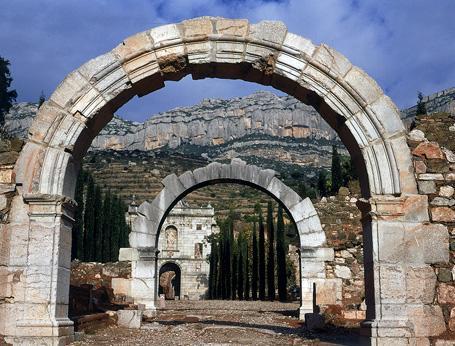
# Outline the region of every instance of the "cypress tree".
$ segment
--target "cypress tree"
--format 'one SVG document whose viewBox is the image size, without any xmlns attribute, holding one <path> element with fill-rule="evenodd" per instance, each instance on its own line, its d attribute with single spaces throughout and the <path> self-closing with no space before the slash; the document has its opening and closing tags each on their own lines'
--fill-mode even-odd
<svg viewBox="0 0 455 346">
<path fill-rule="evenodd" d="M 333 145 L 332 148 L 332 162 L 331 167 L 332 189 L 332 193 L 334 194 L 338 193 L 339 188 L 342 186 L 342 173 L 340 156 L 339 155 L 337 149 L 335 145 Z"/>
<path fill-rule="evenodd" d="M 238 268 L 240 260 L 239 259 L 239 249 L 237 245 L 237 241 L 233 238 L 232 265 L 231 277 L 232 279 L 232 286 L 231 295 L 230 299 L 235 300 L 237 295 L 238 285 Z"/>
<path fill-rule="evenodd" d="M 273 210 L 272 203 L 273 202 L 269 201 L 267 211 L 267 220 L 268 242 L 268 253 L 267 270 L 268 296 L 269 300 L 273 301 L 275 297 L 275 254 L 274 244 L 275 242 L 274 237 L 274 233 Z"/>
<path fill-rule="evenodd" d="M 244 255 L 244 238 L 242 233 L 240 233 L 237 240 L 238 257 L 237 284 L 237 292 L 239 300 L 243 300 L 244 298 L 244 268 L 245 264 Z"/>
<path fill-rule="evenodd" d="M 209 276 L 209 299 L 215 299 L 216 294 L 215 293 L 215 288 L 214 290 L 216 279 L 215 280 L 216 267 L 217 243 L 216 239 L 212 237 L 211 247 L 211 251 L 209 261 L 210 259 Z"/>
<path fill-rule="evenodd" d="M 95 186 L 94 205 L 94 237 L 93 248 L 92 250 L 94 254 L 94 260 L 97 262 L 102 262 L 103 258 L 102 254 L 103 240 L 102 234 L 103 228 L 103 216 L 102 195 L 101 188 L 97 185 Z"/>
<path fill-rule="evenodd" d="M 84 220 L 84 261 L 94 261 L 94 254 L 93 250 L 94 242 L 95 212 L 94 198 L 95 190 L 94 182 L 92 176 L 88 173 L 87 180 L 87 189 L 85 201 Z"/>
<path fill-rule="evenodd" d="M 223 298 L 224 276 L 223 266 L 224 260 L 224 229 L 222 224 L 221 223 L 220 232 L 218 246 L 218 269 L 217 273 L 216 294 L 217 299 L 219 299 Z"/>
<path fill-rule="evenodd" d="M 262 211 L 260 209 L 259 212 L 259 252 L 258 250 L 259 258 L 259 266 L 258 264 L 259 272 L 259 299 L 261 300 L 265 300 L 265 242 L 264 227 L 262 215 Z"/>
<path fill-rule="evenodd" d="M 416 115 L 422 115 L 427 113 L 425 104 L 423 101 L 423 96 L 422 92 L 418 92 L 418 100 L 417 104 Z"/>
<path fill-rule="evenodd" d="M 103 217 L 102 236 L 102 240 L 103 244 L 102 249 L 103 250 L 102 255 L 102 263 L 109 262 L 110 258 L 110 251 L 111 241 L 110 237 L 111 233 L 111 226 L 112 216 L 111 209 L 112 205 L 110 189 L 104 194 L 103 207 L 103 211 L 104 219 Z"/>
<path fill-rule="evenodd" d="M 244 278 L 245 283 L 244 294 L 244 299 L 249 301 L 250 297 L 250 264 L 249 257 L 250 259 L 249 252 L 248 240 L 245 236 L 244 241 L 244 258 L 245 262 L 244 266 L 245 270 L 245 276 L 244 274 L 245 280 Z"/>
<path fill-rule="evenodd" d="M 286 301 L 287 292 L 286 289 L 287 285 L 286 266 L 285 242 L 284 235 L 285 230 L 283 218 L 283 210 L 280 204 L 278 207 L 277 226 L 277 260 L 278 282 L 278 292 L 280 301 Z"/>
<path fill-rule="evenodd" d="M 119 248 L 124 248 L 129 247 L 129 227 L 126 221 L 125 214 L 126 210 L 126 206 L 123 200 L 124 199 L 119 198 L 120 210 L 120 229 L 121 229 L 120 233 Z"/>
<path fill-rule="evenodd" d="M 232 292 L 232 247 L 234 238 L 233 234 L 234 226 L 232 215 L 229 215 L 228 219 L 228 223 L 226 239 L 225 246 L 226 249 L 225 254 L 225 268 L 226 272 L 225 277 L 226 291 L 226 295 L 225 299 L 230 299 Z"/>
<path fill-rule="evenodd" d="M 0 57 L 0 127 L 2 127 L 5 121 L 5 116 L 8 112 L 11 107 L 13 102 L 16 100 L 17 94 L 16 90 L 8 90 L 11 84 L 13 79 L 11 77 L 9 69 L 10 64 L 8 60 Z"/>
<path fill-rule="evenodd" d="M 84 207 L 84 186 L 85 174 L 83 170 L 81 169 L 77 177 L 76 187 L 75 192 L 75 200 L 77 204 L 77 208 L 75 212 L 75 222 L 72 231 L 72 249 L 71 258 L 72 260 L 76 258 L 82 261 L 84 260 L 84 225 L 83 221 Z"/>
<path fill-rule="evenodd" d="M 253 300 L 257 300 L 258 281 L 258 248 L 257 239 L 256 222 L 253 223 L 252 244 L 252 278 L 251 282 L 252 294 L 252 298 Z"/>
<path fill-rule="evenodd" d="M 321 169 L 318 174 L 318 180 L 317 184 L 320 197 L 324 197 L 327 196 L 327 182 L 326 171 L 323 169 Z"/>
<path fill-rule="evenodd" d="M 119 202 L 119 197 L 116 195 L 114 195 L 111 202 L 112 204 L 111 211 L 112 209 L 112 220 L 111 218 L 112 224 L 111 230 L 110 245 L 110 262 L 114 262 L 118 260 L 119 245 L 120 225 L 120 218 L 121 210 Z"/>
</svg>

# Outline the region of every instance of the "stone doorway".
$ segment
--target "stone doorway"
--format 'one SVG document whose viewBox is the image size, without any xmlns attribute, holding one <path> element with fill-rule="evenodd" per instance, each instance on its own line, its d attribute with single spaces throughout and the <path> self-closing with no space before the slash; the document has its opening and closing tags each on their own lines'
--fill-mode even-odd
<svg viewBox="0 0 455 346">
<path fill-rule="evenodd" d="M 159 274 L 159 288 L 158 292 L 159 296 L 164 295 L 166 300 L 180 300 L 181 275 L 181 271 L 179 266 L 175 263 L 171 262 L 167 262 L 160 267 Z"/>
</svg>

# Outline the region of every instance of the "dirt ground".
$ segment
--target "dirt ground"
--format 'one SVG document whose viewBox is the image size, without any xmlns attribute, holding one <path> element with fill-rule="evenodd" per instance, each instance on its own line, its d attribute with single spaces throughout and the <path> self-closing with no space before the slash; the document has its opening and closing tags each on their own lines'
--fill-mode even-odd
<svg viewBox="0 0 455 346">
<path fill-rule="evenodd" d="M 144 321 L 141 329 L 133 329 L 121 328 L 114 326 L 99 330 L 91 334 L 83 335 L 81 340 L 71 345 L 160 345 L 164 346 L 189 345 L 361 345 L 362 341 L 355 330 L 334 328 L 330 328 L 324 332 L 309 332 L 298 319 L 297 310 L 299 306 L 297 303 L 226 301 L 167 301 L 165 309 L 159 311 L 157 317 Z"/>
</svg>

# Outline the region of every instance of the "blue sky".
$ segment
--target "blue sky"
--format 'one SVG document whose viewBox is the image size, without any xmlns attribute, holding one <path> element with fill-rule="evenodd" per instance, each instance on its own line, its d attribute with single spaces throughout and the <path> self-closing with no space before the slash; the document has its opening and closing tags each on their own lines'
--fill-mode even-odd
<svg viewBox="0 0 455 346">
<path fill-rule="evenodd" d="M 284 21 L 290 31 L 310 39 L 316 44 L 325 43 L 338 50 L 376 79 L 388 95 L 402 108 L 415 104 L 417 91 L 429 94 L 455 85 L 455 0 L 354 0 L 286 0 L 280 1 L 264 0 L 82 0 L 0 0 L 0 55 L 10 60 L 14 86 L 19 95 L 18 101 L 37 101 L 42 90 L 48 96 L 66 75 L 89 59 L 110 50 L 126 37 L 152 27 L 202 15 L 222 16 L 233 18 L 247 18 L 254 23 L 264 19 Z M 179 106 L 192 105 L 207 97 L 229 97 L 246 95 L 266 87 L 239 81 L 213 80 L 193 81 L 188 77 L 179 82 L 169 82 L 167 87 L 140 99 L 134 99 L 118 112 L 126 118 L 133 120 L 144 120 L 153 114 Z"/>
</svg>

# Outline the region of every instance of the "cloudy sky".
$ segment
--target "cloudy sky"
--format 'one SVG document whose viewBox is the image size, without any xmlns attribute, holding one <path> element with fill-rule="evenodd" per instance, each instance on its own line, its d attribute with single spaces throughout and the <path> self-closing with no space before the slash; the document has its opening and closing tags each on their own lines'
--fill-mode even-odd
<svg viewBox="0 0 455 346">
<path fill-rule="evenodd" d="M 325 43 L 337 49 L 377 80 L 388 95 L 402 108 L 415 104 L 417 91 L 430 94 L 445 88 L 455 86 L 455 0 L 281 0 L 65 0 L 0 0 L 0 55 L 10 60 L 14 86 L 19 95 L 18 101 L 37 101 L 42 90 L 48 96 L 68 73 L 91 58 L 110 50 L 126 37 L 152 27 L 202 15 L 221 16 L 233 18 L 247 18 L 253 23 L 264 19 L 284 21 L 290 31 L 311 39 L 316 44 Z M 153 114 L 179 106 L 191 105 L 207 97 L 229 97 L 246 95 L 266 87 L 239 81 L 213 80 L 193 81 L 188 77 L 178 83 L 169 82 L 167 87 L 140 99 L 134 99 L 118 112 L 126 118 L 133 120 L 143 120 Z"/>
</svg>

